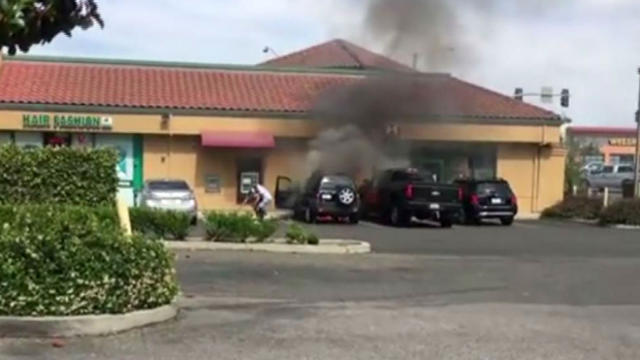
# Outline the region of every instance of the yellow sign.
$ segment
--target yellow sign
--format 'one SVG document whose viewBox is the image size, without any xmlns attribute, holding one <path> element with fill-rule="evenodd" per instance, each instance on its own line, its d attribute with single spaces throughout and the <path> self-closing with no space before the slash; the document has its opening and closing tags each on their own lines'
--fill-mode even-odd
<svg viewBox="0 0 640 360">
<path fill-rule="evenodd" d="M 636 139 L 632 138 L 614 138 L 609 140 L 609 145 L 616 146 L 635 146 L 636 144 Z"/>
</svg>

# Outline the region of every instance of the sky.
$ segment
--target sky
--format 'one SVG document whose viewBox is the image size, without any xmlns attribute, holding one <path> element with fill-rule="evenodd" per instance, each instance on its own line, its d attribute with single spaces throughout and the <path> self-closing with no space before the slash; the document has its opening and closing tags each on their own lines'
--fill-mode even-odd
<svg viewBox="0 0 640 360">
<path fill-rule="evenodd" d="M 570 109 L 560 108 L 558 99 L 552 104 L 542 104 L 537 96 L 528 97 L 526 101 L 542 106 L 570 118 L 575 125 L 634 126 L 634 113 L 638 107 L 640 48 L 636 35 L 640 35 L 640 0 L 489 0 L 496 4 L 490 11 L 476 6 L 456 6 L 454 10 L 461 30 L 456 33 L 458 47 L 450 49 L 461 61 L 434 67 L 428 63 L 429 53 L 420 53 L 420 70 L 445 72 L 511 96 L 516 87 L 523 87 L 526 93 L 539 93 L 542 86 L 551 86 L 557 94 L 565 87 L 572 93 Z M 75 30 L 71 39 L 60 35 L 52 43 L 32 48 L 30 54 L 242 64 L 256 64 L 274 56 L 261 51 L 267 45 L 282 55 L 335 38 L 343 38 L 385 54 L 389 48 L 385 38 L 377 38 L 364 26 L 367 1 L 359 0 L 97 0 L 106 24 L 104 29 Z M 397 60 L 410 65 L 410 56 L 395 55 Z M 483 0 L 448 0 L 453 3 Z"/>
</svg>

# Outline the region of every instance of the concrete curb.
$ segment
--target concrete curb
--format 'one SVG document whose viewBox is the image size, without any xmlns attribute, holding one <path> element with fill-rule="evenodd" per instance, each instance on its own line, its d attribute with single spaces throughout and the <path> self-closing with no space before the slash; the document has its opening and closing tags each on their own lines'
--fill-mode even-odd
<svg viewBox="0 0 640 360">
<path fill-rule="evenodd" d="M 620 225 L 612 225 L 608 227 L 621 230 L 640 230 L 640 226 L 634 225 L 624 225 L 618 224 Z"/>
<path fill-rule="evenodd" d="M 167 321 L 174 318 L 178 314 L 177 305 L 167 305 L 154 309 L 138 311 L 126 314 L 114 315 L 60 316 L 32 317 L 0 317 L 0 337 L 17 338 L 45 338 L 107 335 Z"/>
<path fill-rule="evenodd" d="M 197 241 L 189 241 L 185 242 L 169 241 L 164 242 L 166 247 L 172 250 L 205 251 L 255 251 L 279 253 L 306 254 L 339 254 L 343 255 L 352 254 L 363 254 L 371 252 L 371 248 L 368 242 L 353 240 L 327 239 L 321 240 L 319 245 L 298 245 L 286 244 L 285 239 L 277 239 L 272 243 L 228 243 Z"/>
<path fill-rule="evenodd" d="M 524 213 L 520 214 L 520 213 L 516 215 L 515 219 L 518 220 L 540 220 L 541 218 L 541 214 L 539 213 Z"/>
</svg>

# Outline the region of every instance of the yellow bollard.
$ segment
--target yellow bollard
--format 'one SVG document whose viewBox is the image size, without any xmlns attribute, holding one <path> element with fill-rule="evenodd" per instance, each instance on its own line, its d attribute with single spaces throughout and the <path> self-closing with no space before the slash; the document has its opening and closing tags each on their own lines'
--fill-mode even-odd
<svg viewBox="0 0 640 360">
<path fill-rule="evenodd" d="M 132 235 L 132 232 L 127 202 L 126 204 L 124 200 L 119 194 L 116 199 L 117 205 L 117 210 L 121 226 L 124 230 L 127 235 L 130 236 Z"/>
</svg>

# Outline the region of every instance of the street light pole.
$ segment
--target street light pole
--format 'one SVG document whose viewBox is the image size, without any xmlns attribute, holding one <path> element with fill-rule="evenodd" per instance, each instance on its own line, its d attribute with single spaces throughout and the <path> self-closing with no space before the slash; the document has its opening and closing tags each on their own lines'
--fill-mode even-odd
<svg viewBox="0 0 640 360">
<path fill-rule="evenodd" d="M 640 178 L 639 174 L 640 166 L 640 91 L 639 89 L 638 108 L 635 115 L 636 127 L 636 141 L 635 158 L 634 181 L 634 197 L 640 197 Z M 640 76 L 640 69 L 639 67 L 638 72 Z"/>
</svg>

